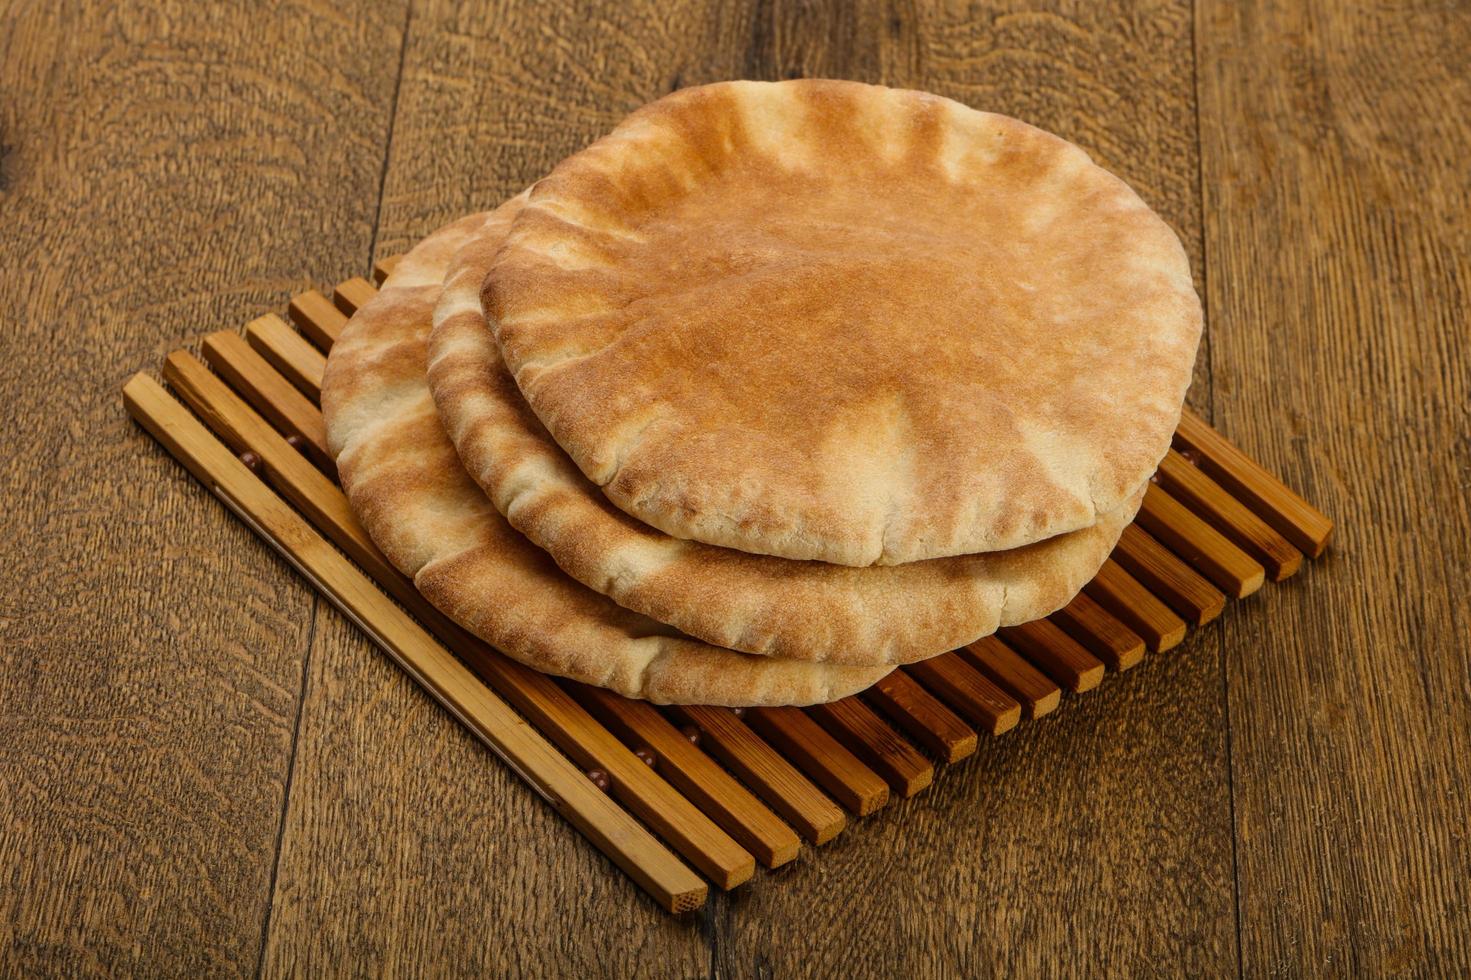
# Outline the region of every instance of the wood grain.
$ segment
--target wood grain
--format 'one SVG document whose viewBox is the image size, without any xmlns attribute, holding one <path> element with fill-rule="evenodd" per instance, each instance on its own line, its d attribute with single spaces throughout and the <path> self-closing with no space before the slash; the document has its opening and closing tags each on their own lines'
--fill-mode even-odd
<svg viewBox="0 0 1471 980">
<path fill-rule="evenodd" d="M 13 542 L 0 571 L 0 974 L 666 973 L 679 975 L 930 974 L 1463 974 L 1471 963 L 1466 764 L 1471 752 L 1470 575 L 1471 395 L 1468 15 L 1455 5 L 1149 0 L 1137 3 L 780 0 L 457 4 L 317 0 L 251 9 L 76 2 L 0 4 L 0 438 L 0 540 Z M 1182 233 L 1210 320 L 1189 402 L 1340 523 L 1329 555 L 1122 676 L 979 749 L 915 798 L 895 803 L 686 922 L 662 914 L 335 613 L 314 614 L 310 590 L 126 423 L 115 396 L 120 381 L 190 337 L 284 310 L 286 295 L 360 273 L 446 221 L 514 193 L 644 101 L 689 82 L 804 73 L 916 85 L 1035 122 L 1075 140 L 1136 187 Z M 802 813 L 819 840 L 843 825 L 817 796 Z"/>
<path fill-rule="evenodd" d="M 181 341 L 280 307 L 307 279 L 367 259 L 397 56 L 402 4 L 294 3 L 270 14 L 167 0 L 147 4 L 77 2 L 0 4 L 0 404 L 0 541 L 0 805 L 0 975 L 251 975 L 259 961 L 306 656 L 316 628 L 314 593 L 127 420 L 117 394 L 124 379 Z"/>
<path fill-rule="evenodd" d="M 1471 797 L 1465 790 L 1471 747 L 1471 403 L 1471 184 L 1466 163 L 1471 157 L 1471 17 L 1463 6 L 1424 2 L 1389 6 L 1324 2 L 1240 4 L 1201 0 L 1197 29 L 1214 365 L 1216 427 L 1338 521 L 1327 557 L 1221 618 L 1229 681 L 1243 970 L 1246 974 L 1465 975 L 1471 958 Z"/>
</svg>

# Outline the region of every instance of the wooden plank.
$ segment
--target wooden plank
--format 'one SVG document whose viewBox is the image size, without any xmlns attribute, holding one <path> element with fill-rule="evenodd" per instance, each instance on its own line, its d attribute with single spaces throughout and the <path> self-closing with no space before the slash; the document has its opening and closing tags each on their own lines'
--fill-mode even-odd
<svg viewBox="0 0 1471 980">
<path fill-rule="evenodd" d="M 960 656 L 1021 704 L 1025 717 L 1030 719 L 1044 716 L 1057 708 L 1061 699 L 1061 687 L 995 636 L 987 636 L 959 651 Z"/>
<path fill-rule="evenodd" d="M 1333 531 L 1333 522 L 1277 478 L 1223 437 L 1197 415 L 1187 409 L 1176 432 L 1175 444 L 1196 454 L 1199 467 L 1238 499 L 1244 502 L 1299 549 L 1314 558 L 1319 557 L 1327 547 Z"/>
<path fill-rule="evenodd" d="M 867 816 L 883 806 L 889 799 L 889 785 L 847 749 L 797 708 L 783 707 L 748 708 L 743 715 L 748 725 L 780 751 L 849 811 L 858 816 Z"/>
<path fill-rule="evenodd" d="M 1131 525 L 1125 529 L 1112 558 L 1153 594 L 1163 600 L 1191 626 L 1200 626 L 1216 618 L 1225 607 L 1226 596 L 1211 583 L 1137 525 Z"/>
<path fill-rule="evenodd" d="M 1184 639 L 1187 624 L 1176 613 L 1146 589 L 1114 561 L 1110 559 L 1104 563 L 1097 576 L 1085 587 L 1085 592 L 1101 606 L 1143 639 L 1149 650 L 1157 653 L 1173 648 Z"/>
<path fill-rule="evenodd" d="M 962 718 L 982 732 L 993 735 L 1001 734 L 1015 727 L 1020 719 L 1021 707 L 1017 701 L 986 677 L 972 668 L 952 652 L 902 668 L 934 695 L 951 706 Z"/>
<path fill-rule="evenodd" d="M 870 708 L 855 696 L 827 704 L 815 705 L 807 709 L 808 714 L 885 780 L 899 797 L 908 798 L 928 787 L 933 781 L 934 767 L 918 750 L 905 741 Z"/>
<path fill-rule="evenodd" d="M 314 402 L 319 402 L 323 372 L 325 368 L 325 357 L 281 319 L 272 313 L 249 322 L 246 327 L 246 339 L 255 350 L 288 380 Z"/>
<path fill-rule="evenodd" d="M 0 533 L 7 543 L 0 567 L 0 774 L 0 973 L 9 976 L 218 976 L 256 973 L 268 911 L 317 597 L 222 509 L 208 504 L 181 468 L 130 422 L 117 395 L 126 378 L 184 340 L 282 304 L 288 283 L 353 267 L 368 251 L 398 54 L 397 31 L 408 4 L 395 0 L 354 10 L 351 30 L 325 5 L 212 9 L 177 0 L 131 6 L 98 0 L 7 4 L 0 13 L 0 421 Z"/>
<path fill-rule="evenodd" d="M 948 763 L 954 763 L 974 753 L 978 743 L 977 733 L 942 703 L 901 670 L 894 670 L 862 694 L 922 747 Z"/>
<path fill-rule="evenodd" d="M 1275 505 L 1259 512 L 1309 555 L 1331 544 L 1321 563 L 1306 563 L 1299 582 L 1223 616 L 1220 627 L 1229 700 L 1243 975 L 1464 976 L 1471 972 L 1471 806 L 1464 777 L 1471 754 L 1471 595 L 1471 344 L 1471 263 L 1467 227 L 1471 118 L 1466 113 L 1471 25 L 1465 6 L 1420 1 L 1391 6 L 1306 0 L 1248 5 L 1206 0 L 1198 4 L 1203 186 L 1208 192 L 1206 300 L 1217 336 L 1213 425 L 1338 522 L 1337 531 L 1267 482 L 1257 492 Z M 1217 445 L 1200 465 L 1234 494 L 1262 476 Z M 1221 478 L 1236 463 L 1236 485 Z"/>
<path fill-rule="evenodd" d="M 376 286 L 361 277 L 355 277 L 337 284 L 333 292 L 333 304 L 343 313 L 350 316 L 377 293 Z"/>
<path fill-rule="evenodd" d="M 140 373 L 123 389 L 128 411 L 210 490 L 312 581 L 314 585 L 373 636 L 376 642 L 456 717 L 537 789 L 591 840 L 664 906 L 677 912 L 698 907 L 705 899 L 705 885 L 608 799 L 486 687 L 471 671 L 379 590 L 369 578 L 319 535 L 156 383 Z"/>
<path fill-rule="evenodd" d="M 637 754 L 643 750 L 651 755 L 656 771 L 767 867 L 777 867 L 796 858 L 800 846 L 797 835 L 648 703 L 626 699 L 604 689 L 568 682 L 563 687 Z"/>
<path fill-rule="evenodd" d="M 1136 520 L 1138 524 L 1208 578 L 1227 594 L 1235 598 L 1245 597 L 1258 590 L 1266 579 L 1263 566 L 1229 541 L 1224 536 L 1155 484 L 1150 484 Z"/>
<path fill-rule="evenodd" d="M 754 874 L 754 860 L 710 820 L 680 796 L 544 676 L 510 662 L 447 620 L 379 553 L 351 511 L 344 496 L 205 367 L 185 352 L 174 352 L 166 363 L 166 378 L 234 449 L 256 453 L 262 476 L 393 597 L 478 670 L 499 694 L 537 721 L 543 733 L 586 769 L 601 768 L 613 781 L 612 793 L 721 888 L 736 887 Z"/>
<path fill-rule="evenodd" d="M 1262 564 L 1272 581 L 1282 581 L 1299 571 L 1304 555 L 1278 531 L 1228 492 L 1180 453 L 1172 448 L 1161 462 L 1156 477 L 1162 487 Z M 1200 459 L 1193 451 L 1187 450 L 1195 458 Z"/>
<path fill-rule="evenodd" d="M 289 318 L 299 331 L 324 353 L 337 341 L 349 318 L 326 297 L 313 289 L 291 297 L 288 312 Z"/>
<path fill-rule="evenodd" d="M 1143 660 L 1146 647 L 1143 639 L 1095 600 L 1084 590 L 1078 594 L 1062 609 L 1053 614 L 1050 618 L 1102 660 L 1111 671 L 1125 671 Z"/>
<path fill-rule="evenodd" d="M 1103 663 L 1069 635 L 1047 619 L 1043 619 L 1000 630 L 997 636 L 1067 690 L 1078 693 L 1093 689 L 1101 683 L 1106 671 Z"/>
<path fill-rule="evenodd" d="M 811 843 L 821 845 L 835 838 L 846 825 L 847 818 L 843 810 L 823 793 L 779 753 L 759 737 L 730 709 L 704 706 L 667 706 L 664 710 L 696 732 L 703 748 L 718 759 Z"/>
<path fill-rule="evenodd" d="M 320 411 L 253 349 L 239 334 L 232 331 L 220 331 L 205 337 L 201 345 L 204 358 L 219 376 L 226 380 L 247 402 L 279 431 L 296 438 L 295 447 L 304 453 L 335 482 L 335 464 L 328 449 L 325 426 Z"/>
</svg>

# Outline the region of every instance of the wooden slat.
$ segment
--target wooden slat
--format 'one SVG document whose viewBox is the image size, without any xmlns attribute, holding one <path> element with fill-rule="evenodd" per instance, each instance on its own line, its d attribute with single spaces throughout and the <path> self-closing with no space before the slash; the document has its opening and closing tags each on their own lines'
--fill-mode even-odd
<svg viewBox="0 0 1471 980">
<path fill-rule="evenodd" d="M 998 637 L 1067 690 L 1078 693 L 1093 689 L 1101 683 L 1106 672 L 1103 662 L 1095 657 L 1070 636 L 1048 620 L 1042 619 L 998 631 Z"/>
<path fill-rule="evenodd" d="M 1102 660 L 1110 670 L 1119 671 L 1126 670 L 1142 661 L 1146 647 L 1144 640 L 1094 599 L 1084 590 L 1079 593 L 1062 609 L 1054 613 L 1050 618 Z"/>
<path fill-rule="evenodd" d="M 793 831 L 708 756 L 688 740 L 666 718 L 646 702 L 629 700 L 607 690 L 566 681 L 563 687 L 632 750 L 646 749 L 654 756 L 657 772 L 704 812 L 767 867 L 777 867 L 797 857 L 800 841 Z"/>
<path fill-rule="evenodd" d="M 325 426 L 320 411 L 253 349 L 239 333 L 222 331 L 207 336 L 202 343 L 203 356 L 217 374 L 224 379 L 278 430 L 299 438 L 301 450 L 320 468 L 335 480 L 336 474 L 335 464 L 328 449 Z"/>
<path fill-rule="evenodd" d="M 1014 698 L 951 652 L 903 668 L 917 681 L 950 706 L 964 719 L 979 730 L 995 736 L 1015 727 L 1021 716 L 1021 706 Z"/>
<path fill-rule="evenodd" d="M 1057 683 L 1036 668 L 995 636 L 987 636 L 959 651 L 960 656 L 1019 702 L 1027 719 L 1041 717 L 1056 709 L 1061 699 L 1061 689 Z"/>
<path fill-rule="evenodd" d="M 362 625 L 367 633 L 430 693 L 665 908 L 686 912 L 704 904 L 706 885 L 529 726 L 405 612 L 381 594 L 365 574 L 315 532 L 291 507 L 264 487 L 258 478 L 153 380 L 140 373 L 123 388 L 128 412 L 196 477 L 304 573 L 345 614 Z"/>
<path fill-rule="evenodd" d="M 1140 584 L 1110 558 L 1104 564 L 1096 576 L 1085 588 L 1086 593 L 1143 639 L 1149 650 L 1159 652 L 1172 648 L 1183 640 L 1186 632 L 1186 623 L 1177 614 Z"/>
<path fill-rule="evenodd" d="M 361 277 L 355 277 L 338 284 L 333 291 L 333 301 L 338 309 L 349 316 L 353 314 L 377 293 L 376 286 Z"/>
<path fill-rule="evenodd" d="M 1242 598 L 1255 592 L 1265 581 L 1265 568 L 1156 484 L 1150 484 L 1136 519 L 1137 523 L 1230 596 Z"/>
<path fill-rule="evenodd" d="M 954 763 L 974 753 L 978 743 L 977 733 L 953 712 L 902 670 L 895 670 L 864 692 L 863 697 L 875 706 L 921 746 L 947 763 Z"/>
<path fill-rule="evenodd" d="M 753 731 L 731 709 L 719 707 L 670 705 L 663 708 L 671 717 L 698 730 L 702 748 L 719 760 L 812 844 L 824 844 L 836 837 L 847 824 L 846 813 L 786 759 Z"/>
<path fill-rule="evenodd" d="M 788 707 L 749 708 L 744 715 L 747 723 L 820 785 L 842 805 L 858 816 L 866 816 L 883 806 L 889 799 L 889 786 L 884 780 L 799 709 Z"/>
<path fill-rule="evenodd" d="M 1161 486 L 1262 564 L 1271 580 L 1282 581 L 1299 571 L 1304 554 L 1265 520 L 1230 494 L 1213 479 L 1172 448 L 1162 461 L 1156 475 Z"/>
<path fill-rule="evenodd" d="M 929 786 L 933 781 L 934 767 L 920 752 L 902 738 L 859 698 L 852 696 L 832 703 L 815 705 L 807 709 L 807 713 L 885 780 L 900 797 L 908 798 Z"/>
<path fill-rule="evenodd" d="M 1200 626 L 1218 617 L 1225 606 L 1226 596 L 1211 583 L 1137 525 L 1129 525 L 1124 531 L 1112 557 L 1138 581 L 1172 608 L 1191 625 Z"/>
<path fill-rule="evenodd" d="M 1175 445 L 1198 454 L 1200 468 L 1239 500 L 1248 506 L 1304 553 L 1315 558 L 1321 555 L 1331 538 L 1333 527 L 1332 521 L 1222 436 L 1196 414 L 1186 408 L 1175 435 Z"/>
<path fill-rule="evenodd" d="M 537 719 L 541 731 L 584 767 L 604 769 L 613 781 L 612 792 L 720 887 L 735 887 L 754 874 L 754 858 L 664 782 L 545 676 L 510 661 L 448 620 L 378 551 L 351 511 L 343 494 L 218 379 L 189 354 L 180 351 L 170 355 L 164 375 L 235 451 L 250 450 L 259 456 L 264 477 L 382 587 L 462 657 L 470 658 L 492 686 L 524 713 Z"/>
<path fill-rule="evenodd" d="M 402 256 L 389 256 L 374 262 L 373 273 L 374 282 L 380 287 L 397 265 Z"/>
<path fill-rule="evenodd" d="M 314 402 L 319 402 L 323 372 L 325 368 L 325 357 L 284 321 L 271 313 L 248 323 L 246 330 L 246 339 L 267 361 Z"/>
<path fill-rule="evenodd" d="M 297 295 L 291 299 L 288 310 L 289 318 L 306 337 L 325 353 L 336 342 L 349 318 L 336 308 L 327 297 L 314 290 Z"/>
</svg>

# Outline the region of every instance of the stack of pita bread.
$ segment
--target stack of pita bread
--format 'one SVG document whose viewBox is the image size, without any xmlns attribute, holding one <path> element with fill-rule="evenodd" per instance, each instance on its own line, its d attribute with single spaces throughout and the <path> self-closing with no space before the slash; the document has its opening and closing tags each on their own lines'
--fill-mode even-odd
<svg viewBox="0 0 1471 980">
<path fill-rule="evenodd" d="M 1025 124 L 923 93 L 833 81 L 732 82 L 682 90 L 643 108 L 515 199 L 437 230 L 399 261 L 378 296 L 359 310 L 330 354 L 322 398 L 332 450 L 352 505 L 378 546 L 448 616 L 512 657 L 540 670 L 657 702 L 757 705 L 816 703 L 859 692 L 892 670 L 1061 608 L 1096 573 L 1130 520 L 1178 422 L 1202 324 L 1187 258 L 1175 234 L 1127 186 L 1070 143 Z"/>
</svg>

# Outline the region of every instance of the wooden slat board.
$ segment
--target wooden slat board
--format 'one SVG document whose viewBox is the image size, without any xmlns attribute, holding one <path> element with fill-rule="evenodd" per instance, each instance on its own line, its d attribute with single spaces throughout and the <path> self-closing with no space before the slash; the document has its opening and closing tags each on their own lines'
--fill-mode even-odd
<svg viewBox="0 0 1471 980">
<path fill-rule="evenodd" d="M 357 277 L 324 294 L 304 293 L 291 303 L 290 321 L 267 315 L 247 324 L 244 336 L 213 333 L 201 345 L 211 367 L 183 350 L 168 356 L 163 375 L 199 420 L 144 375 L 126 388 L 127 407 L 182 462 L 357 621 L 401 665 L 520 773 L 666 909 L 686 912 L 704 901 L 704 879 L 725 890 L 750 880 L 757 864 L 774 868 L 796 858 L 802 842 L 829 842 L 848 822 L 929 788 L 937 768 L 973 754 L 977 741 L 1053 711 L 1144 656 L 1178 643 L 1187 626 L 1215 617 L 1229 594 L 1247 595 L 1266 577 L 1254 554 L 1271 559 L 1274 579 L 1292 574 L 1291 555 L 1235 506 L 1224 501 L 1183 453 L 1171 457 L 1175 484 L 1192 488 L 1178 500 L 1159 487 L 1099 579 L 1055 617 L 1008 628 L 967 648 L 901 669 L 864 695 L 812 708 L 658 708 L 581 685 L 556 682 L 507 660 L 450 624 L 380 555 L 352 515 L 324 457 L 318 395 L 323 359 L 350 312 L 371 298 L 376 286 Z M 1233 450 L 1192 420 L 1193 442 L 1220 456 Z M 1292 518 L 1324 535 L 1331 524 L 1298 500 Z M 1228 455 L 1237 471 L 1266 478 Z M 415 623 L 388 599 L 396 599 L 424 625 Z"/>
</svg>

